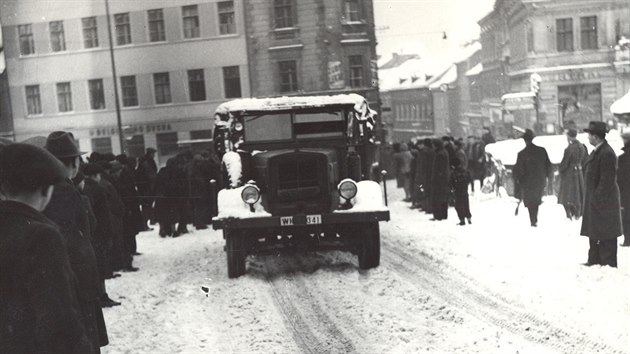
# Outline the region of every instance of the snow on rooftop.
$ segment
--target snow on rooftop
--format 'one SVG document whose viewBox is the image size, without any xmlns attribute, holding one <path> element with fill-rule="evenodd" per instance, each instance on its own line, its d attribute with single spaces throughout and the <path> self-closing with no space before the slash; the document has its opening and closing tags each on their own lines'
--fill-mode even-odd
<svg viewBox="0 0 630 354">
<path fill-rule="evenodd" d="M 610 109 L 613 114 L 630 114 L 630 89 L 627 94 L 622 97 L 611 105 Z"/>
<path fill-rule="evenodd" d="M 439 75 L 431 80 L 430 80 L 429 84 L 429 88 L 432 90 L 440 89 L 444 85 L 450 85 L 455 83 L 457 79 L 457 65 L 451 64 L 448 68 Z"/>
<path fill-rule="evenodd" d="M 483 71 L 483 64 L 481 63 L 479 63 L 465 73 L 466 76 L 475 76 L 479 74 Z"/>
<path fill-rule="evenodd" d="M 318 107 L 330 105 L 354 105 L 356 110 L 360 110 L 360 107 L 366 103 L 366 98 L 357 94 L 345 94 L 341 95 L 321 96 L 299 96 L 267 98 L 248 98 L 238 99 L 223 103 L 216 108 L 216 113 L 223 114 L 230 112 L 245 111 L 262 111 L 284 109 L 301 108 Z"/>
<path fill-rule="evenodd" d="M 419 88 L 423 88 L 427 87 L 427 83 L 430 78 L 440 73 L 444 66 L 444 62 L 435 58 L 424 58 L 416 57 L 405 61 L 398 66 L 379 70 L 379 87 L 381 91 L 399 90 Z"/>
</svg>

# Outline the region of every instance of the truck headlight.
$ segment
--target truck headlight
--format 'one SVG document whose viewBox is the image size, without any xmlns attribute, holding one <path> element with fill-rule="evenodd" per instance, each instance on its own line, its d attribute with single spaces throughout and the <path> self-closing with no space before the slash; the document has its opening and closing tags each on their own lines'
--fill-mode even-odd
<svg viewBox="0 0 630 354">
<path fill-rule="evenodd" d="M 247 184 L 243 189 L 241 195 L 243 201 L 247 204 L 252 205 L 256 203 L 260 198 L 260 189 L 256 186 L 251 184 Z"/>
<path fill-rule="evenodd" d="M 349 200 L 355 197 L 357 193 L 357 185 L 353 180 L 349 179 L 344 179 L 339 183 L 338 187 L 338 191 L 341 197 L 347 200 Z"/>
</svg>

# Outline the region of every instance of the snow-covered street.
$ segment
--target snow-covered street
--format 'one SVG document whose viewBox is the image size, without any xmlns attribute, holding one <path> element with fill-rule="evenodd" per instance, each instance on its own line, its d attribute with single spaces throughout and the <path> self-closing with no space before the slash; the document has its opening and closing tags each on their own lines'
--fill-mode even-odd
<svg viewBox="0 0 630 354">
<path fill-rule="evenodd" d="M 138 250 L 144 254 L 135 259 L 140 271 L 107 282 L 110 297 L 122 300 L 122 306 L 104 309 L 110 341 L 104 353 L 296 352 L 419 353 L 630 353 L 630 249 L 619 248 L 619 268 L 585 267 L 589 239 L 579 236 L 580 221 L 566 221 L 563 209 L 550 196 L 541 207 L 539 228 L 530 228 L 526 210 L 522 206 L 520 216 L 514 216 L 515 201 L 479 193 L 471 199 L 472 225 L 458 227 L 452 207 L 447 221 L 430 221 L 430 216 L 408 208 L 399 190 L 389 183 L 391 222 L 381 224 L 382 257 L 380 267 L 369 271 L 359 271 L 355 255 L 337 252 L 283 256 L 249 257 L 247 275 L 236 279 L 227 278 L 221 231 L 195 231 L 176 239 L 158 237 L 157 230 L 138 235 Z"/>
</svg>

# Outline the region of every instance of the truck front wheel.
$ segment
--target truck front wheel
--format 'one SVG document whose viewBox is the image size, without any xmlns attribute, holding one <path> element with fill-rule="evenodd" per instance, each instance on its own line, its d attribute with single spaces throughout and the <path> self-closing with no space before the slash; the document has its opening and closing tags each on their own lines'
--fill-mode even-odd
<svg viewBox="0 0 630 354">
<path fill-rule="evenodd" d="M 369 223 L 362 228 L 362 234 L 359 238 L 359 249 L 358 253 L 359 267 L 361 269 L 371 269 L 379 266 L 380 262 L 380 231 L 378 222 L 373 223 Z"/>
<path fill-rule="evenodd" d="M 231 278 L 237 278 L 245 274 L 246 266 L 246 262 L 245 262 L 247 254 L 245 247 L 245 240 L 243 232 L 234 230 L 224 230 L 224 235 L 226 242 L 227 263 L 228 277 Z"/>
</svg>

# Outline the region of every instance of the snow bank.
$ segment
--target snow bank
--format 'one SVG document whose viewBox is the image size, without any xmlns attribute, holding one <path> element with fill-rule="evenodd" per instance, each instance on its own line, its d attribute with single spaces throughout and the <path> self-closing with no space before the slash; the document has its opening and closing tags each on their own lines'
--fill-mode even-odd
<svg viewBox="0 0 630 354">
<path fill-rule="evenodd" d="M 241 219 L 270 216 L 272 215 L 266 212 L 261 204 L 260 200 L 254 204 L 254 212 L 251 211 L 249 205 L 243 202 L 241 195 L 244 186 L 233 189 L 224 189 L 218 192 L 218 214 L 217 219 L 232 218 L 237 218 Z"/>
<path fill-rule="evenodd" d="M 382 191 L 380 186 L 377 182 L 371 181 L 361 181 L 357 183 L 357 195 L 351 200 L 353 207 L 347 210 L 337 210 L 336 213 L 350 213 L 357 212 L 380 211 L 387 211 L 388 209 L 384 204 Z"/>
<path fill-rule="evenodd" d="M 223 158 L 223 162 L 227 169 L 228 174 L 230 181 L 230 186 L 233 188 L 237 187 L 240 179 L 242 175 L 242 166 L 241 159 L 239 154 L 235 152 L 229 151 L 224 154 Z M 240 194 L 239 199 L 240 201 Z"/>
</svg>

